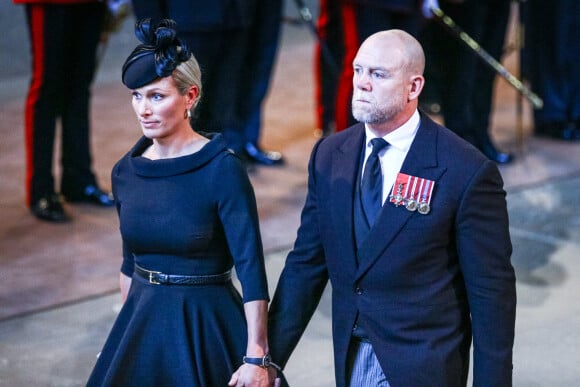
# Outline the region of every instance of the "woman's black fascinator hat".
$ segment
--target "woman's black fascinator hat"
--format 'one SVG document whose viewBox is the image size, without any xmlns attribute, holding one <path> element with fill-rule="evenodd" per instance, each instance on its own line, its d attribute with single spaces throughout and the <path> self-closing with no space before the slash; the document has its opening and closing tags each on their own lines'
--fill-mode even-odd
<svg viewBox="0 0 580 387">
<path fill-rule="evenodd" d="M 135 24 L 135 35 L 142 44 L 138 45 L 129 56 L 124 63 L 122 70 L 122 83 L 132 90 L 143 86 L 155 80 L 155 79 L 169 76 L 176 68 L 179 64 L 188 60 L 191 55 L 186 45 L 181 39 L 177 37 L 176 24 L 173 20 L 168 19 L 164 19 L 155 24 L 149 19 L 142 19 Z"/>
</svg>

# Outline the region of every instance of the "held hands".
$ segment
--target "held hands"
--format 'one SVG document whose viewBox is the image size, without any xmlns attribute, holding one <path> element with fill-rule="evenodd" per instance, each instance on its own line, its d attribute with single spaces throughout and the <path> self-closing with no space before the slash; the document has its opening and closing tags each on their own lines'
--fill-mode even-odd
<svg viewBox="0 0 580 387">
<path fill-rule="evenodd" d="M 439 4 L 438 0 L 423 0 L 422 7 L 422 12 L 424 17 L 429 19 L 433 17 L 433 14 L 432 9 L 439 8 Z"/>
<path fill-rule="evenodd" d="M 273 367 L 264 368 L 262 367 L 250 364 L 242 364 L 234 373 L 228 383 L 228 386 L 235 387 L 272 387 L 270 386 L 279 387 L 280 385 L 280 378 L 277 377 L 277 370 Z"/>
</svg>

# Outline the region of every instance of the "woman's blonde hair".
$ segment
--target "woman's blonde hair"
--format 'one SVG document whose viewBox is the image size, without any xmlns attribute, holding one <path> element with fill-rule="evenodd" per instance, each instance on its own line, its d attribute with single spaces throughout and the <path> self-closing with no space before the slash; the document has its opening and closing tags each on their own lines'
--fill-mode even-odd
<svg viewBox="0 0 580 387">
<path fill-rule="evenodd" d="M 188 60 L 179 64 L 172 73 L 171 76 L 180 94 L 185 95 L 191 86 L 196 86 L 199 92 L 196 99 L 193 104 L 192 109 L 196 106 L 200 99 L 202 94 L 202 86 L 201 71 L 198 63 L 195 57 L 192 54 Z"/>
</svg>

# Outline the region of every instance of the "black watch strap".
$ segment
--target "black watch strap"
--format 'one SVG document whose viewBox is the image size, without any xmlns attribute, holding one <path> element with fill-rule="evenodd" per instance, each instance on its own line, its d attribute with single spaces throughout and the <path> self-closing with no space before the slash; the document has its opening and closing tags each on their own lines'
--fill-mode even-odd
<svg viewBox="0 0 580 387">
<path fill-rule="evenodd" d="M 243 363 L 248 364 L 259 366 L 263 368 L 267 368 L 271 366 L 278 370 L 279 371 L 281 371 L 281 367 L 280 367 L 276 364 L 272 362 L 270 354 L 267 354 L 262 357 L 250 357 L 244 356 L 243 359 Z"/>
</svg>

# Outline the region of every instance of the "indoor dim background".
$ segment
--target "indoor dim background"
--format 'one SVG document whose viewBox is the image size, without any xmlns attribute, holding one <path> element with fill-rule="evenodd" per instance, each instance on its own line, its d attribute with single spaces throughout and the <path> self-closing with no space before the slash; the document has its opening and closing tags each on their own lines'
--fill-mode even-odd
<svg viewBox="0 0 580 387">
<path fill-rule="evenodd" d="M 117 217 L 114 211 L 79 205 L 69 207 L 75 219 L 71 224 L 56 225 L 35 221 L 24 205 L 24 167 L 23 106 L 30 73 L 29 47 L 23 7 L 1 0 L 0 5 L 0 386 L 83 386 L 119 307 L 117 284 L 121 256 Z M 505 81 L 499 79 L 492 122 L 492 136 L 502 147 L 517 154 L 514 163 L 500 168 L 505 181 L 514 251 L 513 260 L 517 275 L 518 305 L 514 359 L 514 385 L 523 387 L 580 385 L 577 361 L 580 357 L 580 303 L 576 300 L 580 290 L 580 145 L 533 137 L 530 125 L 530 107 L 524 100 L 522 116 L 517 111 L 518 95 Z M 293 244 L 306 189 L 308 155 L 315 141 L 313 52 L 315 40 L 307 27 L 285 21 L 278 60 L 266 109 L 262 142 L 267 148 L 281 150 L 288 161 L 282 168 L 260 168 L 250 176 L 257 195 L 270 287 L 274 288 L 286 254 Z M 136 43 L 132 27 L 134 20 L 130 16 L 102 49 L 100 65 L 93 89 L 92 130 L 94 165 L 102 186 L 110 189 L 110 170 L 114 163 L 141 135 L 130 106 L 130 95 L 119 81 L 121 63 Z M 329 292 L 325 292 L 320 306 L 286 369 L 291 386 L 328 387 L 334 385 L 333 374 Z M 504 65 L 517 74 L 518 52 L 514 50 L 503 58 Z M 286 0 L 285 16 L 291 20 L 299 20 L 295 2 Z M 312 11 L 316 11 L 317 1 L 305 1 Z M 513 42 L 515 25 L 513 21 L 508 42 Z"/>
</svg>

